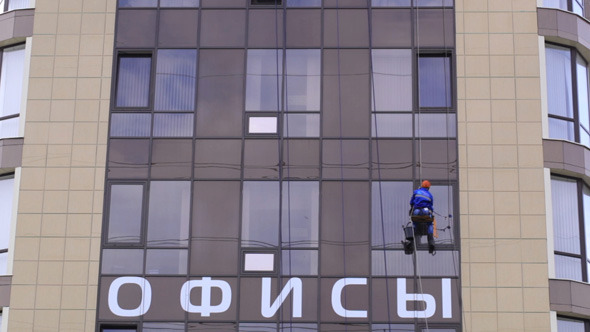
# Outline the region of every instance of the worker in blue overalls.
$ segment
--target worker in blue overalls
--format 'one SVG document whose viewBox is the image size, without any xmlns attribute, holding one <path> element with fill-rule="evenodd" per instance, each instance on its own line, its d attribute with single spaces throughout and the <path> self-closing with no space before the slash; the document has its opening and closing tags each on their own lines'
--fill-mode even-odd
<svg viewBox="0 0 590 332">
<path fill-rule="evenodd" d="M 433 197 L 429 190 L 432 184 L 428 180 L 424 180 L 421 185 L 421 187 L 415 190 L 410 201 L 410 214 L 414 230 L 414 235 L 422 236 L 423 235 L 427 235 L 429 248 L 429 253 L 434 253 L 435 248 L 434 235 L 434 228 L 433 223 L 434 219 L 433 212 L 434 214 L 433 205 Z M 408 239 L 409 245 L 413 245 L 413 237 Z"/>
</svg>

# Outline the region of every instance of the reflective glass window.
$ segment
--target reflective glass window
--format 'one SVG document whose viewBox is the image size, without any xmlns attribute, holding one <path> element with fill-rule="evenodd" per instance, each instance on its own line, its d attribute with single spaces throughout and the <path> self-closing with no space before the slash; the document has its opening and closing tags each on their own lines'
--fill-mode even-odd
<svg viewBox="0 0 590 332">
<path fill-rule="evenodd" d="M 21 108 L 21 104 L 24 75 L 25 51 L 25 44 L 3 49 L 0 49 L 0 57 L 1 61 L 0 72 L 0 138 L 13 137 L 18 136 L 19 121 L 18 117 Z"/>
<path fill-rule="evenodd" d="M 147 240 L 148 246 L 187 246 L 188 242 L 188 237 L 190 214 L 190 182 L 186 181 L 152 181 L 150 185 Z"/>
<path fill-rule="evenodd" d="M 557 317 L 557 325 L 558 329 L 556 329 L 560 332 L 584 332 L 586 331 L 585 326 L 585 322 L 581 320 L 569 319 L 570 318 L 561 317 Z"/>
<path fill-rule="evenodd" d="M 104 249 L 102 253 L 102 257 L 101 274 L 114 274 L 119 275 L 134 274 L 138 275 L 143 273 L 144 249 Z"/>
<path fill-rule="evenodd" d="M 375 7 L 410 7 L 411 5 L 411 0 L 372 0 L 372 6 Z"/>
<path fill-rule="evenodd" d="M 160 7 L 198 7 L 199 5 L 199 0 L 160 0 Z"/>
<path fill-rule="evenodd" d="M 282 86 L 283 56 L 282 50 L 254 49 L 249 49 L 247 55 L 246 105 L 246 111 L 276 111 L 281 109 L 282 99 L 281 100 Z"/>
<path fill-rule="evenodd" d="M 320 131 L 320 116 L 319 112 L 314 114 L 286 114 L 283 125 L 283 137 L 319 137 Z"/>
<path fill-rule="evenodd" d="M 413 136 L 412 125 L 412 114 L 407 113 L 401 114 L 374 114 L 372 115 L 371 128 L 373 137 L 378 137 L 382 138 L 387 137 L 402 137 L 409 138 Z"/>
<path fill-rule="evenodd" d="M 320 107 L 320 94 L 321 90 L 320 86 L 321 76 L 321 55 L 319 49 L 306 50 L 292 49 L 288 49 L 286 53 L 286 111 L 319 111 Z"/>
<path fill-rule="evenodd" d="M 578 108 L 580 131 L 580 143 L 590 147 L 590 117 L 589 113 L 590 107 L 589 103 L 588 66 L 587 62 L 583 59 L 581 55 L 577 54 L 576 59 L 577 96 L 578 100 Z"/>
<path fill-rule="evenodd" d="M 287 7 L 320 7 L 321 5 L 322 0 L 287 0 Z"/>
<path fill-rule="evenodd" d="M 270 247 L 278 245 L 279 233 L 279 201 L 280 195 L 278 182 L 247 181 L 243 184 L 242 207 L 242 246 L 249 247 Z"/>
<path fill-rule="evenodd" d="M 143 327 L 142 332 L 164 332 L 162 331 L 170 332 L 179 331 L 184 332 L 185 330 L 185 324 L 183 323 L 158 323 L 154 322 L 146 323 L 148 322 L 144 323 L 143 322 Z"/>
<path fill-rule="evenodd" d="M 412 182 L 373 182 L 371 195 L 372 199 L 372 209 L 371 213 L 372 217 L 372 246 L 375 248 L 388 248 L 388 249 L 401 247 L 400 242 L 403 238 L 403 233 L 402 226 L 406 224 L 408 220 L 409 201 L 411 197 L 412 189 Z"/>
<path fill-rule="evenodd" d="M 111 115 L 110 128 L 110 137 L 149 137 L 151 133 L 151 114 L 141 113 L 114 113 Z"/>
<path fill-rule="evenodd" d="M 282 185 L 282 217 L 281 221 L 282 227 L 282 245 L 292 247 L 318 247 L 319 218 L 319 182 L 308 182 L 286 181 Z"/>
<path fill-rule="evenodd" d="M 194 110 L 194 106 L 196 89 L 196 77 L 197 51 L 189 49 L 159 49 L 157 55 L 156 77 L 154 109 L 160 111 L 190 111 Z"/>
<path fill-rule="evenodd" d="M 113 184 L 110 188 L 110 198 L 108 224 L 108 230 L 107 241 L 111 243 L 139 243 L 141 234 L 143 199 L 144 186 L 141 184 Z"/>
<path fill-rule="evenodd" d="M 279 326 L 279 332 L 309 332 L 318 331 L 318 329 L 317 324 L 309 323 L 281 323 Z"/>
<path fill-rule="evenodd" d="M 156 7 L 157 5 L 158 0 L 119 0 L 119 7 Z"/>
<path fill-rule="evenodd" d="M 372 102 L 374 111 L 412 111 L 412 54 L 411 50 L 407 49 L 394 50 L 390 49 L 376 49 L 372 51 L 373 69 L 373 74 L 372 81 L 373 87 L 372 91 L 373 95 Z"/>
<path fill-rule="evenodd" d="M 149 94 L 151 63 L 151 57 L 147 56 L 120 56 L 119 61 L 117 81 L 116 102 L 116 107 L 147 107 L 149 104 Z"/>
<path fill-rule="evenodd" d="M 7 275 L 7 265 L 8 251 L 11 229 L 11 223 L 14 187 L 14 178 L 12 176 L 0 178 L 0 275 Z"/>
<path fill-rule="evenodd" d="M 421 55 L 418 60 L 419 98 L 419 103 L 420 107 L 451 107 L 452 103 L 451 92 L 452 92 L 451 77 L 450 57 L 446 56 L 427 56 Z"/>
<path fill-rule="evenodd" d="M 571 57 L 571 53 L 569 49 L 552 45 L 546 45 L 546 59 L 548 102 L 548 110 L 550 114 L 571 118 L 573 118 L 573 106 Z"/>
<path fill-rule="evenodd" d="M 8 3 L 7 9 L 8 11 L 13 10 L 19 9 L 28 8 L 30 7 L 30 3 L 29 5 L 30 0 L 4 0 L 9 2 Z M 1 6 L 4 4 L 0 3 L 0 7 Z"/>
<path fill-rule="evenodd" d="M 281 275 L 318 275 L 318 250 L 282 250 L 282 257 Z"/>
<path fill-rule="evenodd" d="M 173 275 L 177 274 L 180 275 L 184 275 L 187 273 L 188 257 L 188 250 L 166 249 L 148 249 L 146 255 L 146 262 L 145 273 L 152 275 L 156 274 Z"/>
<path fill-rule="evenodd" d="M 584 0 L 543 0 L 543 7 L 554 8 L 563 9 L 561 10 L 569 11 L 573 12 L 583 17 L 584 15 Z"/>
<path fill-rule="evenodd" d="M 193 136 L 194 120 L 194 113 L 154 113 L 153 136 L 156 137 L 189 137 Z"/>
</svg>

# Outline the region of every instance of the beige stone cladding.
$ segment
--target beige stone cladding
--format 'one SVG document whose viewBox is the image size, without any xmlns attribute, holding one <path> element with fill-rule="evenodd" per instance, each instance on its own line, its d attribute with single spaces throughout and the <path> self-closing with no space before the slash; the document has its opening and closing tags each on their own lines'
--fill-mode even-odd
<svg viewBox="0 0 590 332">
<path fill-rule="evenodd" d="M 15 248 L 13 285 L 8 320 L 8 331 L 94 331 L 104 177 L 111 75 L 115 6 L 116 0 L 36 0 L 28 101 L 27 106 L 20 192 Z"/>
<path fill-rule="evenodd" d="M 536 0 L 457 0 L 456 4 L 458 95 L 458 133 L 460 176 L 462 259 L 463 323 L 465 331 L 549 331 L 550 327 L 543 163 L 542 144 L 542 120 Z"/>
</svg>

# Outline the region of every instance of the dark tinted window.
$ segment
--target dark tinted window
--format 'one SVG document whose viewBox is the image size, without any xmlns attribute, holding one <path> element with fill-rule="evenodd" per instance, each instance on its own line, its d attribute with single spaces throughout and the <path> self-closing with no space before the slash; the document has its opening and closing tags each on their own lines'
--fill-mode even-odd
<svg viewBox="0 0 590 332">
<path fill-rule="evenodd" d="M 452 103 L 451 96 L 451 85 L 450 58 L 445 56 L 421 56 L 418 63 L 419 79 L 419 101 L 420 107 L 451 107 Z"/>
<path fill-rule="evenodd" d="M 121 107 L 147 107 L 149 104 L 149 89 L 150 81 L 151 57 L 147 56 L 137 57 L 139 56 L 120 56 L 119 61 L 117 84 L 116 106 Z"/>
<path fill-rule="evenodd" d="M 111 186 L 110 195 L 110 202 L 108 226 L 108 242 L 140 243 L 144 185 L 140 184 L 118 184 Z"/>
<path fill-rule="evenodd" d="M 190 183 L 187 181 L 153 181 L 150 186 L 148 228 L 148 236 L 147 240 L 149 246 L 186 246 L 188 243 L 188 239 L 190 203 Z"/>
</svg>

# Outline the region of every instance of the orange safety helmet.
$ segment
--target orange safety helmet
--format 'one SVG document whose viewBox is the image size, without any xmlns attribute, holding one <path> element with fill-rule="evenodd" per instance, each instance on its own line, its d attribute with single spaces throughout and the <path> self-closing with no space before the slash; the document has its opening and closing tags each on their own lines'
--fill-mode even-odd
<svg viewBox="0 0 590 332">
<path fill-rule="evenodd" d="M 431 183 L 427 180 L 424 180 L 421 185 L 421 187 L 425 188 L 429 188 L 431 187 Z"/>
</svg>

